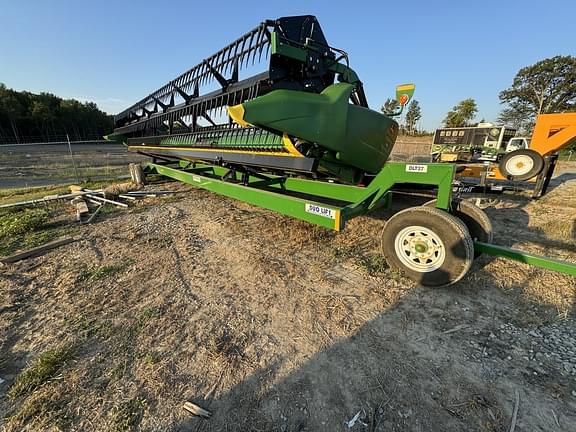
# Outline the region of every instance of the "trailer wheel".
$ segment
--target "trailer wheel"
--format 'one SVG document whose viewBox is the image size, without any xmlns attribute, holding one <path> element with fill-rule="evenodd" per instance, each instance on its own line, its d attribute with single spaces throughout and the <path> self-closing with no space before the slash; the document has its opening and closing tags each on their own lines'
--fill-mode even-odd
<svg viewBox="0 0 576 432">
<path fill-rule="evenodd" d="M 541 172 L 544 167 L 544 160 L 542 156 L 534 150 L 528 149 L 519 149 L 506 154 L 500 159 L 498 167 L 501 173 L 510 180 L 519 181 L 527 180 L 536 176 Z"/>
<path fill-rule="evenodd" d="M 448 285 L 456 282 L 462 278 L 470 268 L 472 263 L 474 254 L 473 241 L 464 223 L 446 212 L 432 207 L 421 206 L 406 209 L 396 214 L 387 221 L 382 234 L 382 250 L 389 264 L 402 270 L 407 276 L 425 286 L 436 287 Z"/>
<path fill-rule="evenodd" d="M 473 240 L 488 243 L 492 243 L 493 237 L 493 229 L 491 221 L 485 212 L 477 206 L 470 202 L 459 198 L 453 198 L 450 206 L 449 213 L 462 221 L 466 226 Z M 424 206 L 432 207 L 436 207 L 437 201 L 436 199 L 425 203 Z M 473 257 L 477 258 L 482 254 L 479 252 L 475 252 Z"/>
</svg>

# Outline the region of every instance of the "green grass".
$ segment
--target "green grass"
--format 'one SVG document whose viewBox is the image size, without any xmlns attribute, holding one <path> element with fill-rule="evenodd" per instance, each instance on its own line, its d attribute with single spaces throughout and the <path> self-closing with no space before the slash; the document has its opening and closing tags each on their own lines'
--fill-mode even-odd
<svg viewBox="0 0 576 432">
<path fill-rule="evenodd" d="M 87 268 L 83 270 L 79 277 L 79 280 L 84 281 L 94 281 L 106 278 L 118 273 L 122 271 L 134 262 L 131 260 L 126 260 L 118 264 L 112 265 L 108 265 L 97 267 L 90 269 Z"/>
<path fill-rule="evenodd" d="M 70 346 L 66 345 L 60 347 L 47 350 L 40 354 L 28 368 L 18 376 L 15 382 L 10 388 L 8 393 L 9 397 L 14 398 L 31 392 L 56 376 L 62 367 L 72 356 L 72 350 Z"/>
<path fill-rule="evenodd" d="M 572 161 L 576 162 L 576 147 L 570 150 L 566 149 L 563 150 L 559 152 L 559 160 L 566 161 L 570 158 L 570 161 Z"/>
<path fill-rule="evenodd" d="M 0 204 L 6 204 L 43 198 L 48 195 L 65 194 L 70 193 L 69 189 L 67 185 L 53 185 L 51 186 L 20 188 L 0 189 Z M 104 181 L 105 180 L 93 181 L 90 180 L 80 183 L 81 187 L 89 189 L 97 189 L 110 184 L 110 180 Z"/>
<path fill-rule="evenodd" d="M 42 198 L 48 195 L 61 194 L 68 193 L 68 189 L 67 186 L 60 186 L 36 187 L 26 188 L 0 189 L 0 204 L 8 204 L 13 202 L 24 201 Z"/>
<path fill-rule="evenodd" d="M 8 255 L 19 249 L 31 248 L 45 243 L 52 239 L 55 234 L 53 229 L 49 225 L 49 221 L 51 214 L 49 210 L 44 208 L 34 208 L 30 209 L 25 209 L 0 212 L 0 255 Z"/>
<path fill-rule="evenodd" d="M 102 178 L 115 179 L 123 175 L 127 175 L 127 170 L 125 166 L 120 166 L 118 167 L 93 167 L 77 168 L 78 176 L 81 179 L 88 179 L 97 177 Z M 49 175 L 51 179 L 61 179 L 70 181 L 76 177 L 76 171 L 70 167 L 60 169 L 56 169 L 51 173 Z"/>
<path fill-rule="evenodd" d="M 159 362 L 156 354 L 152 353 L 148 353 L 144 356 L 143 361 L 143 363 L 148 367 L 152 367 Z"/>
<path fill-rule="evenodd" d="M 389 267 L 384 257 L 380 254 L 376 254 L 372 255 L 358 256 L 358 261 L 361 266 L 365 268 L 370 276 L 376 276 L 385 272 Z"/>
<path fill-rule="evenodd" d="M 366 253 L 356 247 L 337 246 L 331 250 L 334 258 L 341 259 L 351 259 L 366 270 L 370 276 L 377 276 L 382 274 L 390 268 L 382 254 L 374 254 Z"/>
<path fill-rule="evenodd" d="M 144 398 L 135 397 L 119 405 L 113 412 L 114 430 L 118 432 L 121 432 L 133 430 L 139 422 L 146 407 L 146 399 Z"/>
</svg>

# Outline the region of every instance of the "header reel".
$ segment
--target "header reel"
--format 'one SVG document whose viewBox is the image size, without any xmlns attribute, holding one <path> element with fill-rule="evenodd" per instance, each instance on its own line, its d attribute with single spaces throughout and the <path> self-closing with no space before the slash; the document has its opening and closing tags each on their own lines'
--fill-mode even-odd
<svg viewBox="0 0 576 432">
<path fill-rule="evenodd" d="M 388 117 L 369 109 L 361 81 L 348 64 L 348 56 L 344 51 L 330 47 L 316 18 L 312 16 L 294 16 L 265 21 L 224 48 L 114 117 L 116 126 L 113 138 L 128 144 L 130 149 L 156 158 L 179 159 L 205 162 L 242 169 L 260 170 L 322 178 L 330 178 L 349 183 L 359 183 L 365 173 L 376 174 L 386 161 L 396 138 L 398 125 Z M 252 71 L 265 60 L 269 61 L 266 70 L 243 78 L 243 71 Z"/>
</svg>

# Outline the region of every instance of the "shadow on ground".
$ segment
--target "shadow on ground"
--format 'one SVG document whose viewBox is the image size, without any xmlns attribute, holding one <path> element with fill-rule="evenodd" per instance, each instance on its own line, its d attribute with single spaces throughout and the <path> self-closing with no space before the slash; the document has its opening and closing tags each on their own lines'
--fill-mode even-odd
<svg viewBox="0 0 576 432">
<path fill-rule="evenodd" d="M 375 319 L 365 324 L 351 337 L 339 340 L 285 375 L 290 359 L 285 358 L 252 374 L 229 391 L 207 400 L 190 395 L 190 400 L 213 411 L 212 418 L 208 421 L 195 418 L 186 419 L 178 425 L 177 430 L 299 431 L 350 430 L 345 424 L 360 412 L 359 420 L 351 430 L 385 431 L 504 431 L 510 423 L 516 389 L 520 392 L 522 400 L 522 414 L 518 430 L 551 430 L 556 424 L 551 412 L 561 413 L 561 427 L 553 430 L 568 430 L 570 422 L 576 421 L 574 402 L 569 401 L 570 380 L 551 370 L 545 377 L 536 376 L 528 365 L 507 365 L 507 357 L 514 354 L 514 346 L 491 338 L 501 324 L 519 317 L 513 303 L 494 287 L 497 283 L 489 272 L 480 270 L 452 288 L 434 290 L 423 288 L 414 289 Z M 498 304 L 485 300 L 484 295 L 499 296 Z M 525 284 L 517 284 L 510 289 L 522 291 Z"/>
</svg>

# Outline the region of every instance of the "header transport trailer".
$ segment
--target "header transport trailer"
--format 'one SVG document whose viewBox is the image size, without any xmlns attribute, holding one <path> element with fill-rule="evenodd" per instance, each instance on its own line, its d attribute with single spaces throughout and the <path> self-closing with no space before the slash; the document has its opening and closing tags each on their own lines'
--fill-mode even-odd
<svg viewBox="0 0 576 432">
<path fill-rule="evenodd" d="M 117 115 L 115 133 L 108 138 L 128 144 L 128 150 L 152 157 L 147 170 L 327 228 L 341 231 L 350 219 L 391 202 L 395 185 L 412 184 L 434 186 L 437 198 L 424 206 L 408 208 L 394 215 L 386 223 L 380 241 L 387 261 L 424 286 L 441 286 L 457 282 L 468 272 L 476 254 L 485 253 L 510 258 L 575 275 L 576 265 L 492 245 L 492 226 L 484 212 L 466 201 L 453 200 L 451 196 L 455 164 L 411 164 L 387 162 L 398 133 L 398 124 L 390 117 L 369 109 L 362 83 L 354 70 L 350 68 L 347 52 L 329 46 L 317 19 L 312 16 L 294 16 L 265 21 L 227 46 Z M 413 95 L 414 85 L 398 85 L 396 97 L 403 109 Z M 261 71 L 247 77 L 243 76 L 246 69 L 255 70 L 264 61 Z"/>
</svg>

